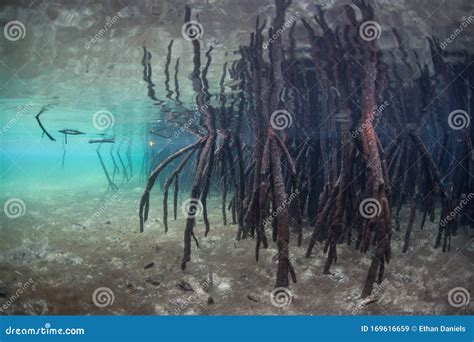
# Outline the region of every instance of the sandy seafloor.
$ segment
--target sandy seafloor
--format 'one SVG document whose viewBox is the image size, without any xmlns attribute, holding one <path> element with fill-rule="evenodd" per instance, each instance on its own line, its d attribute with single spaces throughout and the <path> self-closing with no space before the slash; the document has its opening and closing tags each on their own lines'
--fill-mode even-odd
<svg viewBox="0 0 474 342">
<path fill-rule="evenodd" d="M 111 198 L 111 193 L 81 191 L 65 193 L 54 191 L 22 196 L 26 206 L 26 214 L 12 220 L 2 214 L 0 234 L 0 308 L 7 303 L 7 309 L 0 314 L 59 314 L 166 315 L 170 314 L 197 315 L 332 315 L 410 314 L 449 315 L 474 313 L 473 289 L 474 279 L 474 240 L 465 227 L 452 240 L 451 252 L 447 253 L 432 248 L 436 231 L 435 223 L 428 222 L 423 231 L 419 230 L 420 214 L 416 221 L 409 250 L 405 255 L 401 253 L 404 223 L 400 232 L 394 231 L 392 243 L 392 260 L 386 268 L 385 280 L 370 304 L 363 304 L 359 297 L 370 260 L 370 254 L 363 255 L 344 244 L 338 247 L 338 262 L 332 266 L 333 275 L 321 275 L 325 259 L 321 244 L 317 244 L 312 259 L 303 257 L 311 231 L 306 230 L 302 248 L 290 245 L 291 257 L 299 281 L 290 287 L 293 297 L 291 305 L 281 308 L 273 306 L 269 299 L 275 280 L 276 264 L 272 259 L 276 252 L 276 246 L 272 241 L 268 250 L 262 250 L 259 263 L 254 258 L 255 241 L 251 239 L 235 241 L 236 225 L 223 225 L 217 196 L 210 201 L 211 232 L 204 238 L 204 224 L 199 220 L 195 231 L 200 243 L 200 249 L 193 248 L 192 260 L 183 273 L 180 268 L 183 246 L 184 217 L 178 209 L 178 221 L 172 220 L 172 205 L 170 200 L 169 232 L 165 235 L 162 220 L 162 201 L 156 193 L 152 195 L 150 217 L 144 233 L 139 233 L 138 216 L 138 203 L 142 189 L 122 189 L 117 196 Z M 471 303 L 458 309 L 448 304 L 448 292 L 454 287 L 465 287 L 471 294 Z M 102 287 L 108 287 L 113 292 L 113 302 L 104 307 L 97 307 L 92 300 L 94 290 Z M 404 209 L 401 216 L 403 223 L 407 221 L 408 212 Z M 27 286 L 20 295 L 15 296 L 20 285 Z M 4 194 L 2 202 L 15 194 Z M 210 284 L 203 290 L 199 289 L 201 284 Z"/>
</svg>

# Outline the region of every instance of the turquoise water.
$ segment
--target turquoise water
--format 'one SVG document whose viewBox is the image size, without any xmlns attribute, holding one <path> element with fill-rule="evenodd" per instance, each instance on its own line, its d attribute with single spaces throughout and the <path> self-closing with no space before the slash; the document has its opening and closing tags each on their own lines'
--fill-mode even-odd
<svg viewBox="0 0 474 342">
<path fill-rule="evenodd" d="M 332 1 L 293 1 L 287 12 L 284 31 L 269 29 L 279 22 L 282 1 L 220 1 L 84 2 L 8 1 L 0 6 L 3 27 L 16 24 L 19 37 L 4 30 L 0 45 L 0 212 L 0 313 L 6 302 L 10 314 L 364 314 L 463 313 L 449 303 L 449 290 L 472 285 L 473 235 L 461 234 L 452 239 L 451 254 L 431 248 L 439 229 L 437 221 L 424 219 L 423 212 L 439 218 L 446 214 L 429 193 L 440 191 L 433 169 L 422 167 L 420 145 L 410 140 L 422 139 L 447 184 L 465 176 L 454 140 L 463 135 L 450 130 L 446 147 L 434 132 L 451 125 L 448 112 L 437 112 L 437 102 L 453 96 L 453 103 L 462 102 L 460 78 L 450 90 L 451 79 L 438 74 L 439 66 L 426 38 L 436 31 L 442 39 L 454 31 L 459 17 L 466 14 L 463 6 L 401 4 L 389 6 L 378 0 L 376 23 L 363 9 Z M 366 306 L 359 298 L 369 267 L 381 261 L 357 249 L 361 240 L 369 242 L 371 233 L 384 249 L 381 259 L 388 259 L 387 237 L 394 255 L 381 284 L 373 289 L 378 303 Z M 281 252 L 293 263 L 298 280 L 288 289 L 295 302 L 283 310 L 273 303 L 276 268 L 287 263 Z M 188 160 L 182 155 L 166 165 L 150 192 L 142 196 L 149 173 L 160 161 L 203 136 L 207 147 L 194 149 Z M 201 93 L 216 116 L 216 135 L 210 121 L 213 116 L 196 108 L 196 95 Z M 377 64 L 375 114 L 370 115 L 372 72 Z M 408 253 L 402 253 L 409 219 L 414 227 Z M 366 60 L 368 49 L 376 46 L 381 56 L 376 64 Z M 258 239 L 239 239 L 242 228 L 256 229 Z M 427 122 L 419 137 L 412 131 L 426 111 Z M 382 174 L 386 189 L 367 199 Z M 260 227 L 267 231 L 269 247 L 260 249 Z M 379 37 L 362 35 L 367 23 L 378 29 Z M 264 20 L 262 51 L 254 32 Z M 376 156 L 387 146 L 387 171 Z M 350 149 L 342 133 L 352 125 L 353 129 Z M 190 42 L 190 31 L 203 33 L 198 45 Z M 191 260 L 187 261 L 191 226 L 194 225 Z M 110 301 L 100 306 L 97 293 L 109 295 Z M 374 203 L 378 213 L 364 211 L 364 203 Z M 284 59 L 281 74 L 277 65 L 280 46 Z M 316 241 L 313 257 L 308 258 L 307 246 Z M 185 3 L 192 9 L 193 26 L 188 19 Z M 400 13 L 411 13 L 402 24 L 397 19 Z M 198 202 L 199 214 L 194 216 L 190 204 Z M 261 132 L 267 147 L 257 149 Z M 15 293 L 26 284 L 29 289 L 21 297 Z M 337 247 L 338 260 L 327 273 Z M 323 18 L 336 35 L 327 35 Z M 375 126 L 381 142 L 377 141 L 369 127 Z M 440 148 L 447 148 L 448 155 L 439 158 Z M 394 28 L 401 29 L 402 43 L 395 34 Z M 269 165 L 260 169 L 259 155 Z M 349 247 L 336 246 L 347 237 Z M 139 221 L 139 207 L 148 219 Z M 389 203 L 388 198 L 396 214 L 390 219 Z M 460 38 L 456 41 L 463 47 L 469 39 Z M 172 186 L 166 198 L 164 183 Z M 184 159 L 184 169 L 175 169 Z M 200 45 L 200 66 L 196 46 Z M 329 41 L 338 43 L 329 50 Z M 198 66 L 202 77 L 195 78 Z M 400 133 L 394 145 L 388 144 Z M 392 234 L 389 220 L 394 219 Z"/>
<path fill-rule="evenodd" d="M 119 170 L 115 172 L 114 181 L 119 185 L 123 183 L 132 184 L 139 184 L 144 174 L 142 163 L 145 155 L 152 149 L 159 149 L 147 132 L 144 118 L 132 110 L 118 110 L 118 106 L 102 109 L 105 117 L 111 113 L 113 122 L 105 122 L 106 128 L 94 126 L 94 114 L 98 111 L 59 107 L 52 107 L 41 114 L 40 118 L 46 130 L 57 141 L 51 141 L 42 131 L 35 117 L 48 100 L 9 99 L 0 101 L 1 112 L 0 121 L 1 132 L 0 167 L 2 193 L 33 193 L 50 190 L 65 191 L 76 188 L 89 189 L 107 189 L 108 183 L 96 151 L 99 145 L 105 166 L 112 177 L 114 166 L 111 151 Z M 58 131 L 65 129 L 76 130 L 86 134 L 74 135 L 68 134 L 66 143 L 64 134 Z M 115 139 L 115 143 L 89 143 L 90 140 Z M 124 179 L 120 157 L 126 167 L 128 179 Z"/>
</svg>

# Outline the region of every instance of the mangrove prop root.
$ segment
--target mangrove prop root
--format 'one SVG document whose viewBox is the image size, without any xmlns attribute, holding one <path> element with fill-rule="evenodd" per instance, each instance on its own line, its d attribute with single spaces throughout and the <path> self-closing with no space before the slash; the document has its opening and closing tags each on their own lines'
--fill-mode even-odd
<svg viewBox="0 0 474 342">
<path fill-rule="evenodd" d="M 379 49 L 376 41 L 364 41 L 358 32 L 363 20 L 374 19 L 374 10 L 367 1 L 354 0 L 354 6 L 345 6 L 349 24 L 334 30 L 327 23 L 323 7 L 317 7 L 314 16 L 293 23 L 289 31 L 289 45 L 279 36 L 268 45 L 265 38 L 282 30 L 290 1 L 275 0 L 275 16 L 269 25 L 258 17 L 248 45 L 238 48 L 239 60 L 224 62 L 217 92 L 213 94 L 207 76 L 212 67 L 213 45 L 201 55 L 202 40 L 193 39 L 193 69 L 190 79 L 200 113 L 192 125 L 185 125 L 183 118 L 166 120 L 168 124 L 181 125 L 182 131 L 197 136 L 197 140 L 167 157 L 166 150 L 149 156 L 147 167 L 151 170 L 139 207 L 140 232 L 148 218 L 151 191 L 159 177 L 164 192 L 163 217 L 166 232 L 168 228 L 168 195 L 174 182 L 173 210 L 176 220 L 179 189 L 190 191 L 190 197 L 201 202 L 205 236 L 210 232 L 208 198 L 219 190 L 219 211 L 225 224 L 237 224 L 236 239 L 254 238 L 256 261 L 273 240 L 278 250 L 275 287 L 288 287 L 291 280 L 296 282 L 296 272 L 290 261 L 290 238 L 294 236 L 298 246 L 302 245 L 304 226 L 310 227 L 305 256 L 310 257 L 318 241 L 326 256 L 322 271 L 327 275 L 340 255 L 341 243 L 349 245 L 363 253 L 371 252 L 371 260 L 361 292 L 362 298 L 371 295 L 375 283 L 383 281 L 385 268 L 391 257 L 392 211 L 396 229 L 405 228 L 402 252 L 418 246 L 410 241 L 416 237 L 413 227 L 417 215 L 422 215 L 422 228 L 427 218 L 434 222 L 439 202 L 442 207 L 434 246 L 449 252 L 451 239 L 460 223 L 474 225 L 471 206 L 455 220 L 441 221 L 474 185 L 468 175 L 474 168 L 472 153 L 472 133 L 468 130 L 444 134 L 446 123 L 438 117 L 436 90 L 453 83 L 452 104 L 465 109 L 473 102 L 469 90 L 464 90 L 466 81 L 458 78 L 441 55 L 435 38 L 428 39 L 434 69 L 441 77 L 430 75 L 431 68 L 423 64 L 416 51 L 413 66 L 398 31 L 393 30 L 401 57 L 401 63 L 392 63 L 388 57 L 397 57 L 394 53 Z M 173 91 L 170 84 L 173 47 L 173 40 L 168 45 L 165 64 L 165 97 L 186 117 L 190 112 L 180 101 L 178 74 L 180 59 L 176 59 Z M 199 246 L 195 232 L 196 220 L 190 210 L 185 225 L 182 270 L 191 259 L 192 242 Z M 148 96 L 159 104 L 151 77 L 150 52 L 144 47 L 143 64 Z M 132 176 L 131 162 L 124 166 L 119 145 L 113 154 L 114 174 L 122 173 L 124 183 Z M 272 114 L 279 110 L 290 112 L 293 125 L 282 130 L 275 129 L 271 123 Z M 369 198 L 379 204 L 377 216 L 368 218 L 360 213 L 359 203 Z M 298 28 L 304 29 L 310 49 L 304 51 L 296 45 L 295 34 Z M 406 83 L 400 76 L 414 68 L 419 68 L 411 81 Z M 174 160 L 182 157 L 181 162 L 164 176 L 159 176 Z M 152 127 L 146 130 L 167 137 L 162 128 Z M 406 226 L 402 223 L 404 207 L 410 208 Z M 390 106 L 380 111 L 375 108 L 389 98 Z M 442 144 L 435 144 L 429 140 L 429 135 L 441 137 Z M 191 21 L 191 10 L 186 6 L 185 22 Z M 461 167 L 454 160 L 465 160 Z M 381 131 L 385 139 L 378 139 Z"/>
<path fill-rule="evenodd" d="M 140 228 L 140 232 L 143 232 L 144 224 L 148 220 L 149 204 L 149 200 L 150 192 L 154 185 L 158 176 L 163 169 L 170 163 L 174 160 L 190 150 L 196 148 L 201 144 L 207 139 L 201 138 L 195 142 L 179 150 L 167 158 L 158 165 L 149 176 L 144 192 L 141 198 L 139 208 Z"/>
</svg>

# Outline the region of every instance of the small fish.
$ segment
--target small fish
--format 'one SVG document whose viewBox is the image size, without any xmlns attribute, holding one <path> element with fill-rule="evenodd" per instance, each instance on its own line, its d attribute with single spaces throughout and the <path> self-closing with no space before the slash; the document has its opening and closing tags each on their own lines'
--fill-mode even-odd
<svg viewBox="0 0 474 342">
<path fill-rule="evenodd" d="M 150 284 L 155 286 L 159 286 L 161 285 L 161 281 L 153 277 L 148 277 L 146 280 L 146 282 Z"/>
<path fill-rule="evenodd" d="M 184 291 L 191 292 L 193 292 L 194 291 L 192 287 L 187 281 L 183 280 L 181 280 L 177 285 L 178 287 Z"/>
<path fill-rule="evenodd" d="M 259 302 L 259 301 L 255 296 L 251 294 L 247 294 L 247 298 L 252 301 L 255 302 Z"/>
<path fill-rule="evenodd" d="M 226 83 L 224 83 L 224 86 L 227 87 L 231 88 L 240 84 L 241 80 L 232 80 Z"/>
<path fill-rule="evenodd" d="M 232 90 L 234 91 L 230 91 L 223 93 L 221 93 L 221 95 L 226 96 L 228 96 L 241 93 L 243 91 L 241 90 Z"/>
<path fill-rule="evenodd" d="M 155 267 L 155 263 L 153 262 L 150 263 L 145 266 L 144 265 L 144 269 L 149 269 L 153 267 L 154 265 Z"/>
<path fill-rule="evenodd" d="M 239 55 L 235 55 L 233 56 L 226 56 L 224 59 L 225 62 L 232 62 L 237 61 L 241 59 L 241 56 Z"/>
<path fill-rule="evenodd" d="M 90 144 L 99 143 L 114 143 L 115 141 L 115 139 L 113 138 L 107 138 L 105 139 L 91 139 L 87 142 Z"/>
</svg>

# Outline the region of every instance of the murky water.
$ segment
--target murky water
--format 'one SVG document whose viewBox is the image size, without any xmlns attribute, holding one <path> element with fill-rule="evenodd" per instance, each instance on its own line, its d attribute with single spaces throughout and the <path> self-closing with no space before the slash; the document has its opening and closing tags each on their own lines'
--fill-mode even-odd
<svg viewBox="0 0 474 342">
<path fill-rule="evenodd" d="M 3 28 L 15 21 L 21 37 L 2 35 L 0 43 L 0 205 L 0 313 L 5 314 L 271 314 L 473 314 L 472 300 L 458 308 L 447 299 L 451 290 L 462 287 L 470 297 L 474 281 L 472 232 L 464 224 L 452 238 L 449 254 L 432 248 L 439 228 L 436 221 L 428 220 L 420 231 L 422 213 L 417 213 L 408 252 L 402 253 L 405 228 L 411 212 L 408 199 L 400 207 L 400 222 L 393 222 L 392 259 L 386 266 L 384 278 L 367 300 L 360 299 L 361 288 L 371 261 L 371 253 L 365 254 L 338 242 L 338 258 L 327 275 L 321 274 L 328 254 L 323 253 L 325 242 L 318 241 L 311 257 L 304 257 L 315 223 L 303 218 L 302 246 L 297 246 L 297 233 L 291 221 L 290 259 L 299 280 L 288 289 L 291 305 L 275 305 L 273 291 L 280 250 L 271 237 L 273 227 L 267 226 L 269 249 L 261 249 L 258 263 L 255 259 L 255 238 L 237 239 L 237 178 L 222 179 L 240 172 L 248 194 L 240 200 L 248 205 L 254 154 L 255 87 L 244 87 L 238 71 L 258 17 L 269 24 L 274 18 L 274 1 L 138 2 L 87 2 L 5 1 L 0 6 L 0 17 Z M 348 122 L 335 105 L 339 90 L 334 87 L 317 88 L 316 67 L 307 65 L 313 58 L 301 20 L 313 21 L 316 8 L 313 1 L 294 1 L 286 16 L 299 24 L 292 38 L 299 56 L 284 65 L 285 82 L 303 79 L 302 73 L 291 74 L 294 66 L 310 74 L 304 82 L 315 81 L 283 93 L 288 97 L 281 103 L 293 111 L 293 130 L 280 143 L 311 137 L 324 140 L 322 160 L 339 168 L 340 123 Z M 459 0 L 451 5 L 437 4 L 425 5 L 378 1 L 376 9 L 383 27 L 378 45 L 388 66 L 405 64 L 407 70 L 393 69 L 388 74 L 403 78 L 418 64 L 434 69 L 426 35 L 449 36 L 457 26 L 452 19 L 466 14 L 467 2 Z M 199 151 L 178 175 L 179 189 L 166 182 L 171 171 L 179 166 L 179 159 L 171 163 L 151 190 L 149 218 L 140 234 L 139 203 L 151 171 L 175 151 L 212 134 L 196 100 L 199 90 L 204 91 L 205 109 L 211 106 L 217 115 L 216 158 L 203 163 L 202 174 L 211 168 L 207 210 L 211 228 L 207 235 L 205 218 L 197 217 L 191 260 L 182 271 L 183 235 L 190 213 L 185 209 L 198 168 Z M 183 13 L 188 3 L 204 28 L 201 46 L 200 85 L 193 84 L 193 44 L 183 34 Z M 378 115 L 380 141 L 386 146 L 397 133 L 389 130 L 401 123 L 389 121 L 401 105 L 392 103 Z M 240 123 L 239 140 L 232 136 L 230 150 L 242 143 L 244 166 L 238 171 L 236 155 L 216 167 L 225 150 L 226 134 L 232 135 Z M 349 24 L 340 14 L 344 2 L 320 1 L 330 27 Z M 427 124 L 429 153 L 439 153 L 441 137 L 433 123 L 437 117 Z M 470 52 L 473 24 L 459 35 L 455 51 Z M 406 57 L 396 49 L 397 40 L 386 32 L 403 24 L 404 28 Z M 438 164 L 450 187 L 458 180 L 441 160 Z M 450 139 L 446 160 L 459 158 L 462 168 L 469 162 L 456 155 L 455 145 Z M 168 230 L 165 234 L 164 187 L 171 186 L 168 198 Z M 329 103 L 298 112 L 310 98 Z M 360 113 L 358 87 L 352 93 L 353 113 Z M 296 162 L 305 146 L 295 144 L 289 150 Z M 294 184 L 287 167 L 282 173 L 288 190 Z M 302 174 L 314 167 L 308 151 L 308 163 L 296 169 Z M 340 116 L 325 125 L 322 116 L 336 113 Z M 323 182 L 322 162 L 312 176 Z M 438 219 L 443 213 L 437 201 L 432 214 Z M 264 86 L 271 86 L 270 68 L 266 68 Z M 283 31 L 283 45 L 289 46 L 289 32 Z M 256 71 L 250 68 L 245 81 L 252 81 Z M 230 188 L 223 208 L 222 188 Z M 362 65 L 356 60 L 340 60 L 348 65 Z M 402 11 L 410 14 L 411 21 L 399 15 Z M 311 120 L 299 121 L 306 115 L 315 115 Z M 444 85 L 436 78 L 436 91 Z M 289 105 L 297 96 L 304 101 Z M 307 205 L 315 204 L 320 192 Z M 392 193 L 399 191 L 394 180 Z M 266 54 L 272 37 L 262 51 Z M 274 200 L 268 196 L 262 206 Z M 462 141 L 450 131 L 449 137 Z M 316 187 L 322 194 L 325 184 Z M 421 110 L 406 115 L 416 117 Z M 406 158 L 407 165 L 417 161 Z"/>
</svg>

